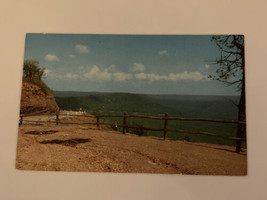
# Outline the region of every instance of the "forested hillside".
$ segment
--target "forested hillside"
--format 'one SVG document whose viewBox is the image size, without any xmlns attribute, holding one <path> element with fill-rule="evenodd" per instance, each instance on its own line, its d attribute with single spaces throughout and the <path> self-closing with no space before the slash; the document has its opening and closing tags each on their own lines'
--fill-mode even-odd
<svg viewBox="0 0 267 200">
<path fill-rule="evenodd" d="M 150 114 L 154 115 L 168 113 L 173 116 L 194 117 L 220 119 L 230 119 L 235 120 L 237 117 L 237 108 L 234 104 L 238 103 L 239 97 L 235 96 L 206 96 L 184 95 L 147 95 L 141 94 L 119 93 L 75 92 L 62 92 L 54 91 L 54 95 L 59 106 L 63 110 L 78 110 L 81 108 L 88 111 L 101 111 L 104 113 L 108 113 L 112 112 L 119 113 L 127 112 L 131 113 L 135 112 L 145 114 Z"/>
</svg>

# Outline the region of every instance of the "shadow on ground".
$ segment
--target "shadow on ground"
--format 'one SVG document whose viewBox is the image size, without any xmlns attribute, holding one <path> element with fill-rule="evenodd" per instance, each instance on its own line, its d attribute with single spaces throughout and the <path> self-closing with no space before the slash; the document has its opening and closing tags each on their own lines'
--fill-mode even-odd
<svg viewBox="0 0 267 200">
<path fill-rule="evenodd" d="M 25 134 L 40 135 L 48 134 L 52 134 L 57 132 L 59 131 L 53 130 L 48 130 L 46 131 L 31 131 L 23 133 Z"/>
<path fill-rule="evenodd" d="M 55 140 L 48 140 L 42 141 L 39 143 L 44 144 L 58 144 L 66 146 L 71 146 L 73 147 L 77 145 L 77 144 L 90 142 L 91 140 L 91 139 L 75 138 L 72 139 L 64 140 L 53 139 Z"/>
</svg>

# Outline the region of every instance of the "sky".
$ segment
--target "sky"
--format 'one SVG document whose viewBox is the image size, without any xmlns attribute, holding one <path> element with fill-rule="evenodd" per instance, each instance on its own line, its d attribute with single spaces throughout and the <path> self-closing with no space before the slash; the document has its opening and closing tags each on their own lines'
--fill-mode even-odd
<svg viewBox="0 0 267 200">
<path fill-rule="evenodd" d="M 45 74 L 44 81 L 50 89 L 57 91 L 77 91 L 100 92 L 121 92 L 147 94 L 176 94 L 199 95 L 240 95 L 235 86 L 227 87 L 222 83 L 208 78 L 209 75 L 216 75 L 216 69 L 219 67 L 209 62 L 215 60 L 220 57 L 220 52 L 215 43 L 211 41 L 211 35 L 122 35 L 70 34 L 26 34 L 24 60 L 38 60 L 41 68 L 45 68 Z"/>
</svg>

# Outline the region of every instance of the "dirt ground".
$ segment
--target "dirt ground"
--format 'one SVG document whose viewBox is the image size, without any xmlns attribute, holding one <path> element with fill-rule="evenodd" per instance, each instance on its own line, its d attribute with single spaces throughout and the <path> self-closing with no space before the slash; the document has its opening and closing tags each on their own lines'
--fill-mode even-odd
<svg viewBox="0 0 267 200">
<path fill-rule="evenodd" d="M 55 123 L 45 124 L 28 124 L 31 122 L 25 122 L 19 127 L 17 153 L 16 168 L 22 170 L 66 171 L 108 172 L 137 173 L 153 173 L 176 174 L 218 175 L 247 175 L 247 157 L 246 152 L 239 154 L 234 152 L 234 147 L 197 143 L 192 143 L 184 141 L 179 141 L 165 140 L 158 138 L 139 136 L 129 134 L 123 135 L 121 132 L 111 131 L 102 127 L 99 131 L 95 125 L 71 125 L 63 124 L 55 125 Z M 88 118 L 79 117 L 78 119 L 70 117 L 60 118 L 60 122 L 88 122 Z M 45 118 L 43 117 L 33 117 L 27 120 L 40 120 Z M 94 122 L 94 119 L 89 118 L 89 122 Z M 47 117 L 48 120 L 53 120 L 53 117 Z"/>
</svg>

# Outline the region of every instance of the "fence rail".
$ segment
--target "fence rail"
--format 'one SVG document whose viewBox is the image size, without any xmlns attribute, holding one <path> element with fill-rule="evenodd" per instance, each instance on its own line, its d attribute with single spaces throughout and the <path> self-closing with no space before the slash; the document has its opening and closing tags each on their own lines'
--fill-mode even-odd
<svg viewBox="0 0 267 200">
<path fill-rule="evenodd" d="M 127 131 L 127 129 L 141 129 L 137 126 L 131 126 L 127 124 L 127 118 L 141 118 L 157 120 L 164 120 L 164 127 L 161 129 L 155 129 L 144 127 L 140 128 L 143 130 L 154 131 L 158 131 L 163 132 L 163 136 L 164 140 L 167 139 L 168 132 L 181 133 L 191 134 L 196 135 L 202 135 L 220 138 L 228 140 L 233 140 L 237 142 L 243 142 L 247 140 L 244 138 L 233 137 L 218 135 L 213 133 L 203 132 L 198 132 L 183 130 L 174 130 L 168 129 L 168 120 L 183 121 L 198 121 L 216 123 L 223 123 L 236 124 L 246 126 L 246 121 L 222 120 L 207 119 L 199 118 L 189 118 L 173 117 L 169 117 L 167 113 L 163 117 L 159 117 L 142 115 L 128 115 L 126 112 L 122 115 L 112 115 L 108 114 L 102 115 L 98 112 L 95 116 L 78 114 L 78 115 L 73 114 L 69 114 L 57 113 L 50 114 L 50 116 L 55 116 L 55 121 L 45 121 L 23 120 L 24 116 L 25 117 L 37 116 L 35 115 L 20 115 L 19 125 L 22 125 L 23 121 L 26 122 L 35 122 L 42 123 L 42 122 L 59 124 L 82 125 L 96 125 L 99 130 L 101 125 L 114 125 L 110 123 L 101 122 L 100 119 L 103 118 L 123 118 L 122 125 L 117 125 L 118 128 L 122 128 L 122 132 L 124 135 Z M 97 122 L 86 122 L 81 123 L 71 122 L 63 122 L 59 120 L 59 116 L 82 117 L 95 118 Z M 236 144 L 236 152 L 240 154 L 240 148 Z"/>
</svg>

